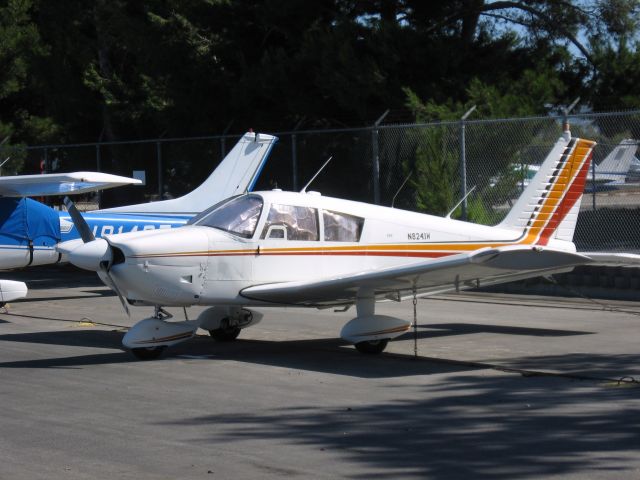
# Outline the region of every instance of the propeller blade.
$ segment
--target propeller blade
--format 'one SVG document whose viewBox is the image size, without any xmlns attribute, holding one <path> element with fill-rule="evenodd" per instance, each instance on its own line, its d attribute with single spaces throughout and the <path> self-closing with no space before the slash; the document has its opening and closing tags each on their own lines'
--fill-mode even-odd
<svg viewBox="0 0 640 480">
<path fill-rule="evenodd" d="M 130 318 L 130 311 L 126 300 L 122 294 L 115 281 L 111 275 L 109 269 L 105 267 L 101 269 L 100 273 L 104 273 L 104 276 L 101 276 L 102 280 L 116 293 L 126 313 Z"/>
<path fill-rule="evenodd" d="M 69 197 L 65 197 L 63 201 L 72 220 L 82 239 L 85 244 L 91 242 L 95 241 L 95 237 L 92 232 L 86 221 L 79 212 L 72 201 Z M 110 272 L 113 260 L 113 255 L 111 255 L 108 260 L 104 260 L 99 263 L 100 272 L 105 274 L 101 278 L 117 295 L 127 315 L 130 316 L 130 311 L 126 301 Z"/>
<path fill-rule="evenodd" d="M 72 200 L 67 196 L 63 201 L 72 220 L 82 239 L 86 243 L 87 243 L 96 239 L 92 232 L 86 221 L 79 212 L 76 207 Z"/>
</svg>

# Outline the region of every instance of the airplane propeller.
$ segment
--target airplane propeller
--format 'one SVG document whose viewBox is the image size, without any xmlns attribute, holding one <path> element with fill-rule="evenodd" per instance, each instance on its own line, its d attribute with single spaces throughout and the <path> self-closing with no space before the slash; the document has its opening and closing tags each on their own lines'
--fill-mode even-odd
<svg viewBox="0 0 640 480">
<path fill-rule="evenodd" d="M 73 202 L 69 197 L 65 197 L 63 201 L 71 218 L 74 225 L 77 229 L 84 244 L 80 246 L 68 253 L 70 260 L 73 256 L 73 264 L 105 274 L 102 278 L 105 282 L 117 295 L 127 315 L 130 316 L 130 311 L 126 301 L 110 272 L 114 259 L 114 254 L 113 249 L 106 239 L 96 239 L 85 219 L 81 215 Z M 97 266 L 95 261 L 98 260 Z"/>
</svg>

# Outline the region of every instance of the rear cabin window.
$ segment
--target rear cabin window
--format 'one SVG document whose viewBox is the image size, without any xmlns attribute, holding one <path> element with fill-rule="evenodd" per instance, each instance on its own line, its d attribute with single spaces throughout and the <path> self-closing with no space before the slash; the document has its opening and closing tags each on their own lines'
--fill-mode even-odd
<svg viewBox="0 0 640 480">
<path fill-rule="evenodd" d="M 352 215 L 330 211 L 323 211 L 324 231 L 324 240 L 336 242 L 359 242 L 361 235 L 364 222 L 363 218 L 357 217 Z"/>
<path fill-rule="evenodd" d="M 276 204 L 272 204 L 269 211 L 262 233 L 261 239 L 283 239 L 297 241 L 319 241 L 319 225 L 317 209 L 308 207 L 295 206 Z"/>
</svg>

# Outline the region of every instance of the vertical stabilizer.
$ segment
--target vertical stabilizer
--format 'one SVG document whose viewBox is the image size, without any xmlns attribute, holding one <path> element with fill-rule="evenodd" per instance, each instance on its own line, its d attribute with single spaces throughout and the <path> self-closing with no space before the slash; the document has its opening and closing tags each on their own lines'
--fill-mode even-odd
<svg viewBox="0 0 640 480">
<path fill-rule="evenodd" d="M 595 142 L 578 138 L 571 139 L 569 135 L 564 135 L 556 143 L 538 171 L 507 216 L 499 226 L 503 228 L 524 232 L 526 243 L 545 245 L 553 238 L 570 241 L 572 240 L 580 204 L 590 164 L 592 152 Z"/>
<path fill-rule="evenodd" d="M 632 139 L 626 139 L 614 148 L 600 164 L 595 167 L 595 181 L 599 183 L 619 184 L 623 184 L 630 169 L 638 147 L 637 141 Z"/>
<path fill-rule="evenodd" d="M 252 190 L 271 150 L 278 139 L 274 136 L 258 133 L 246 133 L 220 163 L 203 184 L 191 192 L 179 198 L 149 203 L 125 206 L 102 210 L 102 212 L 125 213 L 138 213 L 158 215 L 167 214 L 177 215 L 182 214 L 191 216 L 213 205 L 226 198 Z"/>
</svg>

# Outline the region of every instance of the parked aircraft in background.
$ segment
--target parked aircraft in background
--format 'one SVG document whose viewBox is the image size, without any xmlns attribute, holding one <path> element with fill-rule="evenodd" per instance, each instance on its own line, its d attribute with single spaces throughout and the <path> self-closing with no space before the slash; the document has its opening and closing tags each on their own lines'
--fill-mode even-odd
<svg viewBox="0 0 640 480">
<path fill-rule="evenodd" d="M 190 218 L 208 206 L 231 196 L 251 191 L 277 138 L 273 136 L 249 132 L 245 134 L 201 186 L 181 198 L 101 210 L 85 213 L 84 217 L 96 237 L 116 233 L 131 232 L 175 227 L 184 225 Z M 55 249 L 57 242 L 78 239 L 79 235 L 67 212 L 58 212 L 32 199 L 0 198 L 0 270 L 55 263 L 61 260 L 61 256 Z M 44 195 L 37 185 L 44 178 L 57 179 L 50 182 L 51 195 L 67 194 L 72 185 L 77 190 L 82 183 L 77 178 L 65 179 L 60 173 L 56 176 L 34 175 L 19 177 L 0 177 L 0 195 L 22 196 L 27 195 Z"/>
<path fill-rule="evenodd" d="M 124 337 L 123 344 L 139 358 L 156 358 L 166 347 L 191 338 L 199 327 L 209 331 L 215 340 L 234 340 L 242 329 L 256 323 L 262 315 L 246 307 L 256 306 L 291 305 L 321 308 L 356 306 L 356 317 L 345 325 L 340 335 L 364 353 L 380 353 L 389 341 L 411 328 L 408 320 L 375 314 L 375 301 L 392 300 L 476 287 L 569 270 L 578 265 L 591 262 L 595 256 L 577 253 L 572 240 L 594 142 L 570 137 L 569 131 L 556 143 L 541 168 L 502 223 L 492 227 L 374 205 L 326 197 L 314 192 L 257 192 L 233 197 L 212 207 L 190 220 L 188 225 L 180 229 L 112 235 L 95 241 L 87 234 L 84 246 L 60 244 L 73 264 L 94 271 L 131 305 L 154 305 L 156 314 L 135 324 Z M 171 321 L 163 306 L 212 305 L 195 320 Z"/>
<path fill-rule="evenodd" d="M 43 196 L 77 194 L 95 191 L 118 186 L 139 184 L 140 180 L 97 172 L 74 172 L 72 173 L 37 175 L 25 175 L 0 177 L 0 268 L 12 268 L 27 261 L 31 263 L 40 261 L 42 249 L 53 250 L 54 244 L 59 238 L 54 227 L 58 218 L 56 212 L 41 203 L 25 198 L 18 198 L 28 195 Z M 7 302 L 26 296 L 28 290 L 24 282 L 8 280 L 0 280 L 0 305 L 4 306 Z"/>
<path fill-rule="evenodd" d="M 633 139 L 624 139 L 607 156 L 607 157 L 589 171 L 586 185 L 584 190 L 588 191 L 615 188 L 625 184 L 629 175 L 633 175 L 640 172 L 640 162 L 635 156 L 638 146 L 638 141 Z M 522 172 L 522 180 L 518 183 L 522 187 L 526 187 L 539 169 L 540 165 L 530 165 L 514 165 L 514 170 L 518 172 Z"/>
<path fill-rule="evenodd" d="M 588 188 L 594 188 L 593 183 L 594 181 L 596 190 L 603 188 L 614 188 L 625 184 L 632 167 L 634 164 L 635 156 L 638 146 L 638 142 L 633 139 L 627 139 L 620 142 L 607 156 L 603 161 L 594 168 L 595 172 L 590 172 L 588 180 Z"/>
</svg>

